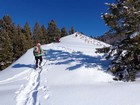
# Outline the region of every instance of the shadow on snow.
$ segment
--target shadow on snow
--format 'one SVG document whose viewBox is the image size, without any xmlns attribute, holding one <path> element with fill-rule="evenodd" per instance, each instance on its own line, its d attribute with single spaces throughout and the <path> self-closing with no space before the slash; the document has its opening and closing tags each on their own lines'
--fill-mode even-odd
<svg viewBox="0 0 140 105">
<path fill-rule="evenodd" d="M 57 50 L 51 49 L 49 50 L 44 50 L 46 53 L 46 59 L 50 61 L 57 61 L 57 62 L 52 64 L 57 65 L 68 64 L 72 63 L 74 64 L 66 69 L 69 70 L 74 70 L 81 67 L 81 66 L 85 66 L 87 68 L 91 68 L 99 66 L 102 68 L 100 69 L 107 70 L 108 67 L 110 62 L 106 60 L 101 59 L 104 57 L 102 56 L 91 56 L 82 54 L 82 52 L 75 52 L 71 53 L 60 50 Z"/>
<path fill-rule="evenodd" d="M 93 68 L 99 66 L 102 68 L 100 69 L 107 70 L 108 67 L 110 63 L 109 61 L 101 59 L 104 57 L 102 56 L 93 56 L 85 55 L 81 52 L 73 52 L 71 53 L 60 50 L 56 50 L 52 49 L 49 50 L 44 50 L 46 54 L 45 57 L 45 59 L 43 56 L 43 60 L 44 59 L 51 61 L 57 61 L 57 62 L 52 64 L 56 65 L 60 65 L 73 63 L 72 65 L 67 68 L 67 70 L 74 70 L 79 68 L 83 66 L 85 66 L 87 68 Z M 19 63 L 14 65 L 11 67 L 16 68 L 26 67 L 29 68 L 34 68 L 34 64 L 21 64 Z"/>
<path fill-rule="evenodd" d="M 13 64 L 12 68 L 20 68 L 25 67 L 30 68 L 34 68 L 34 65 L 32 64 L 27 65 L 29 64 L 21 64 L 19 63 L 14 65 Z"/>
</svg>

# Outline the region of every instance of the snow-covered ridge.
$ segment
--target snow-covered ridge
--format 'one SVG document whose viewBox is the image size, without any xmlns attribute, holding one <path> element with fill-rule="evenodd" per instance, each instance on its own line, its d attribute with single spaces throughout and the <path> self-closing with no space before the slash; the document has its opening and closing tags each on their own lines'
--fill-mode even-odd
<svg viewBox="0 0 140 105">
<path fill-rule="evenodd" d="M 72 35 L 79 38 L 84 41 L 84 42 L 88 44 L 92 44 L 98 47 L 107 47 L 112 46 L 108 44 L 93 38 L 87 36 L 81 33 L 77 32 L 76 32 Z"/>
<path fill-rule="evenodd" d="M 73 33 L 75 34 L 64 37 L 60 39 L 60 43 L 53 43 L 45 45 L 41 45 L 46 55 L 43 55 L 43 69 L 39 70 L 34 69 L 35 60 L 33 54 L 33 48 L 30 49 L 20 58 L 5 70 L 0 73 L 0 98 L 1 102 L 0 105 L 139 105 L 139 97 L 140 99 L 139 90 L 140 85 L 138 81 L 138 83 L 131 84 L 129 83 L 115 82 L 112 80 L 113 76 L 105 72 L 110 62 L 104 59 L 104 55 L 95 53 L 96 48 L 100 48 L 108 45 L 97 40 L 88 37 L 82 34 L 78 33 Z"/>
</svg>

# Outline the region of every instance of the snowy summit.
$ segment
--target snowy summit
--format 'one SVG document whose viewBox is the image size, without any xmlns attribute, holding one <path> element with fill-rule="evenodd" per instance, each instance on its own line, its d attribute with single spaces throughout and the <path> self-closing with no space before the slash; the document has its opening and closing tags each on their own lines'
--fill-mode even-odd
<svg viewBox="0 0 140 105">
<path fill-rule="evenodd" d="M 44 51 L 42 69 L 38 70 L 34 70 L 35 60 L 33 54 L 33 48 L 28 50 L 26 53 L 10 66 L 6 69 L 0 72 L 0 105 L 139 105 L 140 94 L 139 93 L 140 89 L 140 85 L 139 81 L 131 83 L 127 82 L 117 82 L 112 80 L 113 76 L 106 71 L 110 63 L 111 62 L 104 59 L 104 54 L 95 53 L 97 48 L 107 47 L 111 45 L 109 45 L 94 39 L 92 39 L 82 34 L 78 33 L 74 33 L 74 34 L 61 38 L 60 43 L 53 43 L 45 45 L 41 45 Z"/>
</svg>

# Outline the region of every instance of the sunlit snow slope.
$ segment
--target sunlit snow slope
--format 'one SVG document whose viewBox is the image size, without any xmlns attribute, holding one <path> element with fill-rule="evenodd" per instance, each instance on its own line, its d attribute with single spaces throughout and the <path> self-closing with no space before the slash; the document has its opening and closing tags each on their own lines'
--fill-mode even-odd
<svg viewBox="0 0 140 105">
<path fill-rule="evenodd" d="M 43 50 L 44 48 L 45 55 L 43 55 L 43 66 L 41 70 L 35 70 L 34 68 L 35 60 L 33 54 L 33 49 L 28 50 L 22 57 L 6 69 L 0 72 L 0 105 L 139 105 L 140 94 L 139 93 L 140 89 L 140 85 L 139 81 L 137 81 L 132 83 L 116 82 L 112 80 L 112 76 L 106 72 L 108 66 L 110 62 L 104 59 L 104 55 L 96 53 L 95 54 L 96 48 L 101 48 L 105 46 L 111 46 L 104 43 L 88 37 L 84 35 L 79 33 L 74 33 L 76 34 L 71 35 L 61 38 L 60 43 L 53 43 L 46 45 L 42 45 Z"/>
</svg>

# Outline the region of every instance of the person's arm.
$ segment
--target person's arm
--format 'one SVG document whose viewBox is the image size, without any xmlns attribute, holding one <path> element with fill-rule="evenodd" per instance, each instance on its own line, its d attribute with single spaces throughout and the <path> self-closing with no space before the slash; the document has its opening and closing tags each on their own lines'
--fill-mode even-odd
<svg viewBox="0 0 140 105">
<path fill-rule="evenodd" d="M 45 53 L 44 52 L 43 50 L 40 46 L 41 54 Z"/>
</svg>

